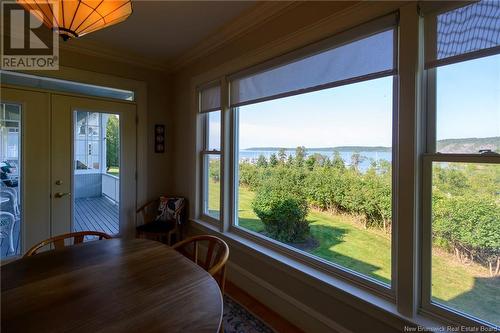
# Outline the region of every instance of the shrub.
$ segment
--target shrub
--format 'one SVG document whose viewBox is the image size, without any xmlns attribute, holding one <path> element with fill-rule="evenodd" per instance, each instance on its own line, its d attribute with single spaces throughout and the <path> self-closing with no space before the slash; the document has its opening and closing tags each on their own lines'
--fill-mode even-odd
<svg viewBox="0 0 500 333">
<path fill-rule="evenodd" d="M 209 176 L 212 180 L 216 182 L 220 181 L 220 160 L 209 160 Z"/>
<path fill-rule="evenodd" d="M 308 211 L 308 204 L 306 198 L 293 184 L 293 177 L 286 178 L 282 178 L 282 176 L 291 174 L 283 170 L 280 170 L 272 174 L 259 186 L 254 200 L 252 203 L 252 207 L 256 215 L 260 218 L 264 225 L 265 230 L 271 238 L 284 242 L 295 242 L 304 240 L 309 232 L 309 226 L 306 218 Z"/>
<path fill-rule="evenodd" d="M 263 172 L 264 172 L 264 168 L 258 167 L 254 164 L 246 162 L 244 163 L 240 163 L 239 168 L 239 179 L 240 185 L 248 186 L 251 190 L 255 190 L 260 184 Z"/>
<path fill-rule="evenodd" d="M 498 231 L 500 227 L 500 211 L 496 202 L 485 196 L 478 196 L 466 195 L 458 197 L 453 197 L 437 193 L 433 199 L 433 235 L 437 243 L 444 243 L 453 248 L 457 256 L 480 262 L 484 264 L 496 263 L 500 255 L 500 234 Z"/>
</svg>

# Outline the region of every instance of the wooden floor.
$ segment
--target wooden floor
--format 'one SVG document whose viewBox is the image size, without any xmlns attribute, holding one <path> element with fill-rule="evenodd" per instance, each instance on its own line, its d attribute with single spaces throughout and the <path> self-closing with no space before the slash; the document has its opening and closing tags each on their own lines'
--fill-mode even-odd
<svg viewBox="0 0 500 333">
<path fill-rule="evenodd" d="M 74 206 L 74 218 L 73 231 L 92 230 L 101 231 L 113 235 L 118 233 L 119 229 L 119 219 L 118 204 L 115 204 L 110 200 L 103 196 L 104 197 L 86 198 L 76 199 Z M 14 255 L 20 254 L 20 224 L 23 223 L 19 220 L 15 222 L 14 231 L 14 252 L 10 252 L 9 246 L 10 242 L 9 237 L 4 238 L 0 238 L 0 257 L 3 258 Z"/>
<path fill-rule="evenodd" d="M 263 321 L 277 332 L 280 333 L 302 333 L 303 331 L 298 328 L 275 312 L 264 305 L 234 284 L 229 281 L 226 281 L 225 293 Z"/>
<path fill-rule="evenodd" d="M 75 202 L 73 231 L 81 231 L 86 230 L 101 231 L 113 235 L 118 233 L 119 229 L 119 205 L 114 203 L 110 200 L 103 196 L 102 197 L 86 198 L 75 199 Z"/>
</svg>

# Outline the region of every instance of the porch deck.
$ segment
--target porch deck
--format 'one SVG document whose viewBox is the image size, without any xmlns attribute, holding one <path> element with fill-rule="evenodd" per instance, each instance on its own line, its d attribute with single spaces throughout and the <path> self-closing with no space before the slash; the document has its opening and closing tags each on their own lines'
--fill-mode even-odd
<svg viewBox="0 0 500 333">
<path fill-rule="evenodd" d="M 111 235 L 117 234 L 119 230 L 119 205 L 114 203 L 104 196 L 99 197 L 85 198 L 75 199 L 74 220 L 73 229 L 76 231 L 91 230 L 104 232 Z"/>
<path fill-rule="evenodd" d="M 74 216 L 73 231 L 94 230 L 104 232 L 111 235 L 117 234 L 119 230 L 119 205 L 114 203 L 110 200 L 103 196 L 102 197 L 82 198 L 75 200 L 74 207 Z M 14 253 L 9 252 L 9 238 L 0 238 L 0 254 L 1 258 L 20 253 L 20 221 L 16 221 L 14 229 Z"/>
</svg>

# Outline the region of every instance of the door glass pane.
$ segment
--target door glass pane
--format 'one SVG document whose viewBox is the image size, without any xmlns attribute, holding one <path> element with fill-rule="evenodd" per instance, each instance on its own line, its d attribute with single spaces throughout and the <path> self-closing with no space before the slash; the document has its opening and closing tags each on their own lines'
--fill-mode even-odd
<svg viewBox="0 0 500 333">
<path fill-rule="evenodd" d="M 75 135 L 73 147 L 74 155 L 74 177 L 73 182 L 74 194 L 73 231 L 93 230 L 100 231 L 113 235 L 118 233 L 119 229 L 120 145 L 120 120 L 118 115 L 102 113 L 81 111 L 74 111 L 74 131 Z"/>
<path fill-rule="evenodd" d="M 496 164 L 477 163 L 435 162 L 433 166 L 432 189 L 432 301 L 500 326 L 500 165 Z"/>
<path fill-rule="evenodd" d="M 1 169 L 0 196 L 1 202 L 0 219 L 0 257 L 3 258 L 14 255 L 20 254 L 21 207 L 20 179 L 21 171 L 21 139 L 20 135 L 21 127 L 21 109 L 20 105 L 0 103 L 0 161 Z"/>
</svg>

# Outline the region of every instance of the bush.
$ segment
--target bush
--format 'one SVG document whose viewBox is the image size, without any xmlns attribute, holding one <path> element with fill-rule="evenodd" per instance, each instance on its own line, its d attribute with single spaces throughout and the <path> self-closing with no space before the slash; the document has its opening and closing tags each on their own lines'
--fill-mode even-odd
<svg viewBox="0 0 500 333">
<path fill-rule="evenodd" d="M 271 238 L 284 242 L 295 242 L 304 240 L 309 232 L 309 226 L 306 217 L 308 213 L 308 204 L 305 196 L 293 185 L 293 177 L 287 178 L 281 178 L 281 176 L 290 174 L 281 170 L 270 175 L 258 188 L 252 207 L 256 215 L 260 218 L 264 225 L 265 230 Z"/>
<path fill-rule="evenodd" d="M 240 163 L 239 168 L 239 179 L 240 185 L 244 185 L 249 187 L 253 192 L 259 186 L 261 181 L 262 175 L 265 169 L 261 167 L 257 167 L 255 164 L 244 162 L 245 163 Z"/>
<path fill-rule="evenodd" d="M 458 197 L 452 197 L 438 193 L 433 197 L 433 235 L 437 243 L 445 244 L 449 247 L 453 248 L 455 252 L 461 259 L 465 258 L 485 264 L 496 263 L 500 255 L 500 234 L 498 231 L 500 227 L 500 211 L 496 202 L 485 196 L 478 196 L 466 195 Z"/>
</svg>

